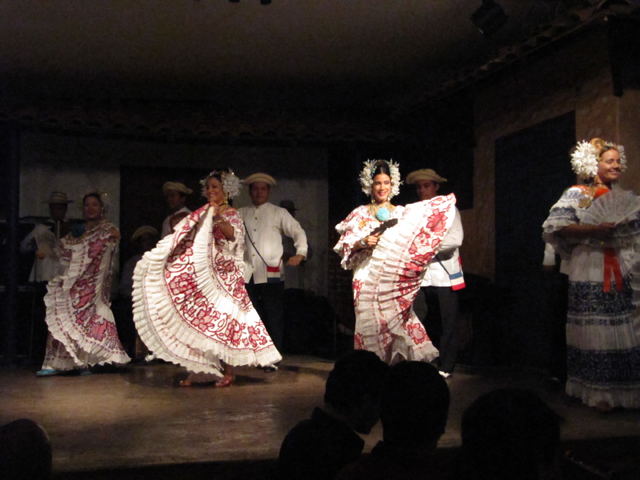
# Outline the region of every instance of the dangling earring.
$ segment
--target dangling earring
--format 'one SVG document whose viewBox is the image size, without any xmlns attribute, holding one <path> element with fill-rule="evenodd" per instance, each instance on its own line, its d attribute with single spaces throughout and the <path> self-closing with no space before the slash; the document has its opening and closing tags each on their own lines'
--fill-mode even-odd
<svg viewBox="0 0 640 480">
<path fill-rule="evenodd" d="M 224 200 L 223 204 L 228 204 L 228 194 L 226 191 L 224 194 Z"/>
</svg>

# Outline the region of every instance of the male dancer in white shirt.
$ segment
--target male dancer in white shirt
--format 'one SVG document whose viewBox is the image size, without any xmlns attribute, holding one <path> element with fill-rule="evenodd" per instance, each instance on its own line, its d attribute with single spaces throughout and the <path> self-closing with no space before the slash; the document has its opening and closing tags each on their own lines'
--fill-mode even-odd
<svg viewBox="0 0 640 480">
<path fill-rule="evenodd" d="M 59 253 L 57 245 L 60 239 L 70 231 L 70 223 L 65 219 L 69 202 L 65 193 L 53 191 L 50 195 L 48 203 L 49 205 L 50 219 L 43 224 L 38 225 L 21 242 L 20 249 L 22 253 L 35 252 L 36 258 L 28 282 L 47 282 L 60 273 L 59 268 Z"/>
<path fill-rule="evenodd" d="M 188 188 L 183 183 L 168 181 L 163 186 L 163 194 L 165 195 L 170 213 L 163 222 L 162 226 L 161 239 L 172 233 L 176 224 L 192 212 L 185 205 L 187 197 L 194 191 Z"/>
<path fill-rule="evenodd" d="M 34 229 L 22 241 L 20 245 L 20 253 L 35 253 L 35 258 L 29 278 L 29 282 L 35 287 L 34 308 L 33 317 L 34 321 L 30 347 L 30 360 L 35 363 L 41 363 L 44 356 L 48 329 L 44 320 L 46 315 L 46 308 L 44 302 L 44 297 L 47 292 L 47 283 L 56 276 L 62 273 L 60 265 L 60 259 L 61 253 L 58 246 L 59 240 L 71 231 L 71 223 L 65 219 L 70 201 L 64 192 L 55 191 L 50 194 L 48 202 L 50 218 L 43 224 L 36 225 Z"/>
<path fill-rule="evenodd" d="M 283 304 L 284 283 L 281 274 L 281 264 L 283 255 L 282 234 L 293 238 L 296 253 L 286 263 L 291 266 L 298 266 L 307 256 L 307 239 L 304 230 L 288 211 L 269 202 L 271 188 L 278 185 L 273 177 L 264 173 L 255 173 L 244 180 L 245 185 L 249 186 L 252 205 L 237 209 L 245 224 L 246 231 L 244 247 L 245 273 L 246 288 L 251 299 L 276 347 L 280 350 L 282 345 L 284 327 Z"/>
<path fill-rule="evenodd" d="M 454 222 L 444 238 L 440 250 L 425 270 L 421 286 L 427 305 L 432 304 L 437 301 L 440 308 L 441 330 L 432 321 L 427 314 L 423 321 L 428 334 L 440 352 L 438 367 L 441 375 L 446 378 L 450 377 L 454 369 L 457 353 L 457 333 L 459 318 L 457 290 L 465 287 L 459 252 L 459 248 L 462 244 L 464 235 L 459 210 L 455 208 Z M 406 183 L 415 185 L 417 195 L 420 201 L 431 199 L 438 195 L 440 183 L 448 181 L 431 169 L 423 169 L 411 172 L 407 177 Z"/>
</svg>

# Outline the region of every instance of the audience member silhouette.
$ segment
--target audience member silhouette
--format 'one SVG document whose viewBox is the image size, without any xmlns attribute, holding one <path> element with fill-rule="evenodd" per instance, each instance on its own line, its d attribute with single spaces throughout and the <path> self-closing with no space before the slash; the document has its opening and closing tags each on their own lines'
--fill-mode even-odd
<svg viewBox="0 0 640 480">
<path fill-rule="evenodd" d="M 450 401 L 450 394 L 446 382 L 435 367 L 425 362 L 405 361 L 392 367 L 384 387 L 381 404 L 380 416 L 383 428 L 383 440 L 377 443 L 370 454 L 344 468 L 337 476 L 337 480 L 384 480 L 388 479 L 419 480 L 435 477 L 442 478 L 440 467 L 436 464 L 433 454 L 440 438 L 445 431 Z"/>
<path fill-rule="evenodd" d="M 337 360 L 326 382 L 323 406 L 315 408 L 310 419 L 302 421 L 289 432 L 282 443 L 279 458 L 279 467 L 283 479 L 288 480 L 300 479 L 309 480 L 332 480 L 345 465 L 359 458 L 364 447 L 364 441 L 357 433 L 368 434 L 379 419 L 380 398 L 383 382 L 389 368 L 375 353 L 356 349 L 346 354 Z"/>
<path fill-rule="evenodd" d="M 466 410 L 463 415 L 461 429 L 462 445 L 454 476 L 454 480 L 534 480 L 554 478 L 555 461 L 560 434 L 560 417 L 543 402 L 535 393 L 524 389 L 506 388 L 490 392 L 476 399 Z"/>
<path fill-rule="evenodd" d="M 40 425 L 30 419 L 20 419 L 4 425 L 0 429 L 0 477 L 4 480 L 52 480 L 52 451 L 51 442 L 47 433 Z"/>
</svg>

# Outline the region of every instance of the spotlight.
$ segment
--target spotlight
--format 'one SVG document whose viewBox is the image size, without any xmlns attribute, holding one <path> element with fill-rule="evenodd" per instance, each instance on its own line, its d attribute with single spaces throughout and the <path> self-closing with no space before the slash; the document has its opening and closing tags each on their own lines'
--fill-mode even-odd
<svg viewBox="0 0 640 480">
<path fill-rule="evenodd" d="M 507 21 L 508 17 L 502 7 L 492 0 L 483 0 L 482 6 L 471 16 L 471 20 L 475 26 L 479 29 L 482 34 L 487 37 L 491 35 L 501 28 Z"/>
</svg>

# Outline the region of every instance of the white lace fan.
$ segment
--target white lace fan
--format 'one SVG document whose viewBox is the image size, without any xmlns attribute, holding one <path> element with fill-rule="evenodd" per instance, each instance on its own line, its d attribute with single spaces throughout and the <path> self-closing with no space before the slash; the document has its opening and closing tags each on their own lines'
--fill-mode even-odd
<svg viewBox="0 0 640 480">
<path fill-rule="evenodd" d="M 612 222 L 617 224 L 628 220 L 640 211 L 640 197 L 631 191 L 614 190 L 605 194 L 594 200 L 591 206 L 583 211 L 580 219 L 582 224 L 588 224 L 595 225 Z"/>
</svg>

